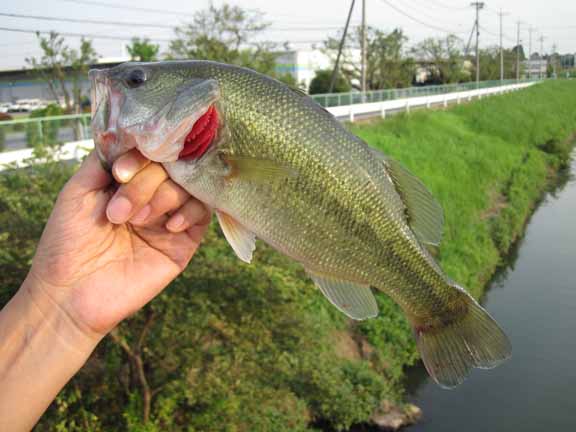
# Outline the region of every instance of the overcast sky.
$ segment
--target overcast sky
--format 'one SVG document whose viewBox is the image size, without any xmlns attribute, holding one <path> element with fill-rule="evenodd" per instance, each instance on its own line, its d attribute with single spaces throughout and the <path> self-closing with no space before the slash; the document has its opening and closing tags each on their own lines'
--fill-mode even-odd
<svg viewBox="0 0 576 432">
<path fill-rule="evenodd" d="M 205 8 L 210 4 L 208 0 L 2 0 L 0 12 L 50 17 L 159 24 L 163 26 L 174 26 L 185 23 L 195 11 Z M 528 49 L 528 26 L 534 26 L 533 51 L 540 51 L 540 44 L 537 40 L 543 33 L 545 51 L 550 51 L 555 42 L 560 52 L 576 53 L 576 0 L 499 0 L 486 2 L 487 8 L 481 12 L 482 45 L 498 44 L 498 12 L 501 8 L 508 14 L 504 19 L 505 46 L 513 46 L 516 39 L 516 21 L 522 21 L 521 38 Z M 427 37 L 438 37 L 453 31 L 467 41 L 474 21 L 474 12 L 469 0 L 366 0 L 368 24 L 387 31 L 400 26 L 408 36 L 410 46 Z M 350 0 L 236 0 L 229 3 L 261 11 L 272 25 L 263 37 L 276 42 L 290 41 L 294 48 L 307 48 L 314 44 L 319 45 L 327 36 L 332 35 L 344 24 Z M 42 30 L 119 37 L 147 36 L 152 39 L 165 40 L 174 36 L 171 28 L 148 28 L 113 25 L 56 22 L 0 16 L 0 28 Z M 0 30 L 0 69 L 19 68 L 24 65 L 24 58 L 39 54 L 35 35 Z M 94 38 L 94 44 L 101 57 L 120 57 L 123 51 L 123 41 Z M 361 0 L 357 0 L 352 24 L 359 24 L 361 15 Z M 79 38 L 69 37 L 70 45 L 76 46 Z M 168 42 L 159 42 L 164 49 Z M 121 9 L 120 7 L 135 8 L 140 10 Z M 216 0 L 218 6 L 224 2 Z"/>
</svg>

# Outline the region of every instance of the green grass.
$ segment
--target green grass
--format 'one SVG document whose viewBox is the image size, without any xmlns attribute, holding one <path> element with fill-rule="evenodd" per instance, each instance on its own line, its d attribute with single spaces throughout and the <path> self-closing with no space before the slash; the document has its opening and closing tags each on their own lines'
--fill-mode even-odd
<svg viewBox="0 0 576 432">
<path fill-rule="evenodd" d="M 142 422 L 143 394 L 132 364 L 116 341 L 106 337 L 85 367 L 61 393 L 35 430 L 100 431 L 311 431 L 320 423 L 340 430 L 367 419 L 382 399 L 401 400 L 404 368 L 418 359 L 411 332 L 398 308 L 385 296 L 379 294 L 380 316 L 358 325 L 344 318 L 317 291 L 300 266 L 259 243 L 253 266 L 240 263 L 218 230 L 213 227 L 188 269 L 145 309 L 120 325 L 118 334 L 132 347 L 142 337 L 147 321 L 153 319 L 140 351 L 149 385 L 155 390 L 149 423 Z M 366 141 L 402 162 L 426 183 L 445 208 L 447 226 L 438 258 L 447 273 L 470 290 L 477 297 L 524 224 L 547 181 L 547 177 L 566 159 L 570 148 L 565 141 L 576 128 L 576 82 L 551 82 L 514 94 L 488 99 L 446 111 L 420 112 L 351 128 Z M 0 308 L 11 297 L 27 273 L 35 247 L 58 191 L 72 172 L 73 166 L 41 163 L 30 169 L 4 172 L 0 178 Z"/>
</svg>

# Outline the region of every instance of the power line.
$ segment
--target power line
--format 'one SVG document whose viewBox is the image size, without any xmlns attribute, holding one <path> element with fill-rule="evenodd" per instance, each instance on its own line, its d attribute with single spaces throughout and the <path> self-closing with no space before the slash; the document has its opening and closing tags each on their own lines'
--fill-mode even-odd
<svg viewBox="0 0 576 432">
<path fill-rule="evenodd" d="M 54 17 L 30 15 L 8 13 L 0 12 L 0 16 L 19 18 L 28 19 L 57 22 L 83 23 L 101 25 L 115 25 L 133 27 L 159 28 L 174 29 L 175 26 L 155 23 L 122 22 L 124 21 L 111 21 L 91 19 L 86 19 L 59 17 Z"/>
<path fill-rule="evenodd" d="M 67 32 L 54 32 L 61 36 L 76 37 L 95 39 L 117 40 L 122 41 L 131 41 L 135 36 L 119 36 L 102 34 Z M 282 44 L 286 43 L 293 44 L 314 44 L 323 42 L 323 40 L 315 39 L 317 40 L 307 40 L 263 41 L 256 41 L 246 45 L 257 45 L 258 43 L 269 42 L 275 44 Z M 34 34 L 50 34 L 52 31 L 46 30 L 23 29 L 19 28 L 0 27 L 0 31 Z M 150 41 L 155 42 L 171 42 L 173 39 L 161 38 L 150 38 Z"/>
<path fill-rule="evenodd" d="M 160 28 L 173 30 L 176 26 L 156 23 L 133 22 L 119 21 L 113 21 L 93 19 L 58 17 L 53 17 L 33 15 L 9 13 L 0 12 L 0 16 L 55 22 L 61 22 L 80 23 L 100 25 L 114 25 L 128 27 Z M 268 28 L 263 31 L 315 31 L 340 30 L 339 26 L 316 26 L 312 27 L 292 27 Z"/>
<path fill-rule="evenodd" d="M 397 12 L 406 17 L 419 24 L 424 26 L 444 33 L 453 34 L 460 34 L 463 32 L 456 32 L 447 30 L 444 28 L 438 27 L 434 25 L 425 22 L 407 13 L 395 5 L 391 3 L 387 0 L 380 0 L 384 3 Z"/>
<path fill-rule="evenodd" d="M 117 4 L 90 0 L 59 0 L 71 3 L 103 7 L 117 9 L 125 10 L 159 14 L 166 15 L 188 16 L 192 16 L 194 15 L 186 12 L 163 9 L 148 8 L 132 6 L 125 6 Z"/>
<path fill-rule="evenodd" d="M 104 35 L 85 33 L 63 32 L 54 32 L 62 36 L 74 37 L 78 37 L 96 39 L 102 39 L 115 40 L 128 41 L 132 40 L 134 36 L 124 36 Z M 0 31 L 17 32 L 21 33 L 40 34 L 50 34 L 52 31 L 40 30 L 28 29 L 24 29 L 4 27 L 0 27 Z M 170 39 L 159 39 L 150 39 L 151 41 L 160 42 L 170 42 Z"/>
<path fill-rule="evenodd" d="M 437 8 L 447 9 L 448 10 L 457 11 L 462 12 L 467 11 L 470 9 L 467 7 L 460 7 L 448 5 L 434 0 L 424 0 L 424 4 L 431 9 L 437 10 Z"/>
<path fill-rule="evenodd" d="M 439 7 L 446 9 L 457 11 L 465 11 L 469 10 L 468 7 L 459 7 L 445 4 L 436 0 L 427 0 L 427 2 L 437 5 Z"/>
</svg>

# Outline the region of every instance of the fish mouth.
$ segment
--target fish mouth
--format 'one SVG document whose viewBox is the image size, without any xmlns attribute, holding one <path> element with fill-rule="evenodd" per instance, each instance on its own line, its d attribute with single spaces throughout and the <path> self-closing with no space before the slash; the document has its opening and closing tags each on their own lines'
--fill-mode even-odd
<svg viewBox="0 0 576 432">
<path fill-rule="evenodd" d="M 122 92 L 114 86 L 105 70 L 90 70 L 89 75 L 91 82 L 91 111 L 92 121 L 91 123 L 96 152 L 104 168 L 110 170 L 113 163 L 119 156 L 134 147 L 134 143 L 131 140 L 121 136 L 121 131 L 118 130 L 118 122 L 120 115 L 120 111 L 124 98 Z"/>
</svg>

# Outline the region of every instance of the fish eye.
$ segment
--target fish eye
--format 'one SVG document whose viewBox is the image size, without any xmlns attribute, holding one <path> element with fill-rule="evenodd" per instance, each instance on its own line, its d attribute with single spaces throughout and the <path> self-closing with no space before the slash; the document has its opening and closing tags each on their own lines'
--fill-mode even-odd
<svg viewBox="0 0 576 432">
<path fill-rule="evenodd" d="M 140 69 L 132 69 L 127 75 L 125 79 L 125 81 L 126 85 L 130 88 L 136 88 L 141 86 L 145 83 L 146 79 L 146 76 L 144 71 Z"/>
</svg>

